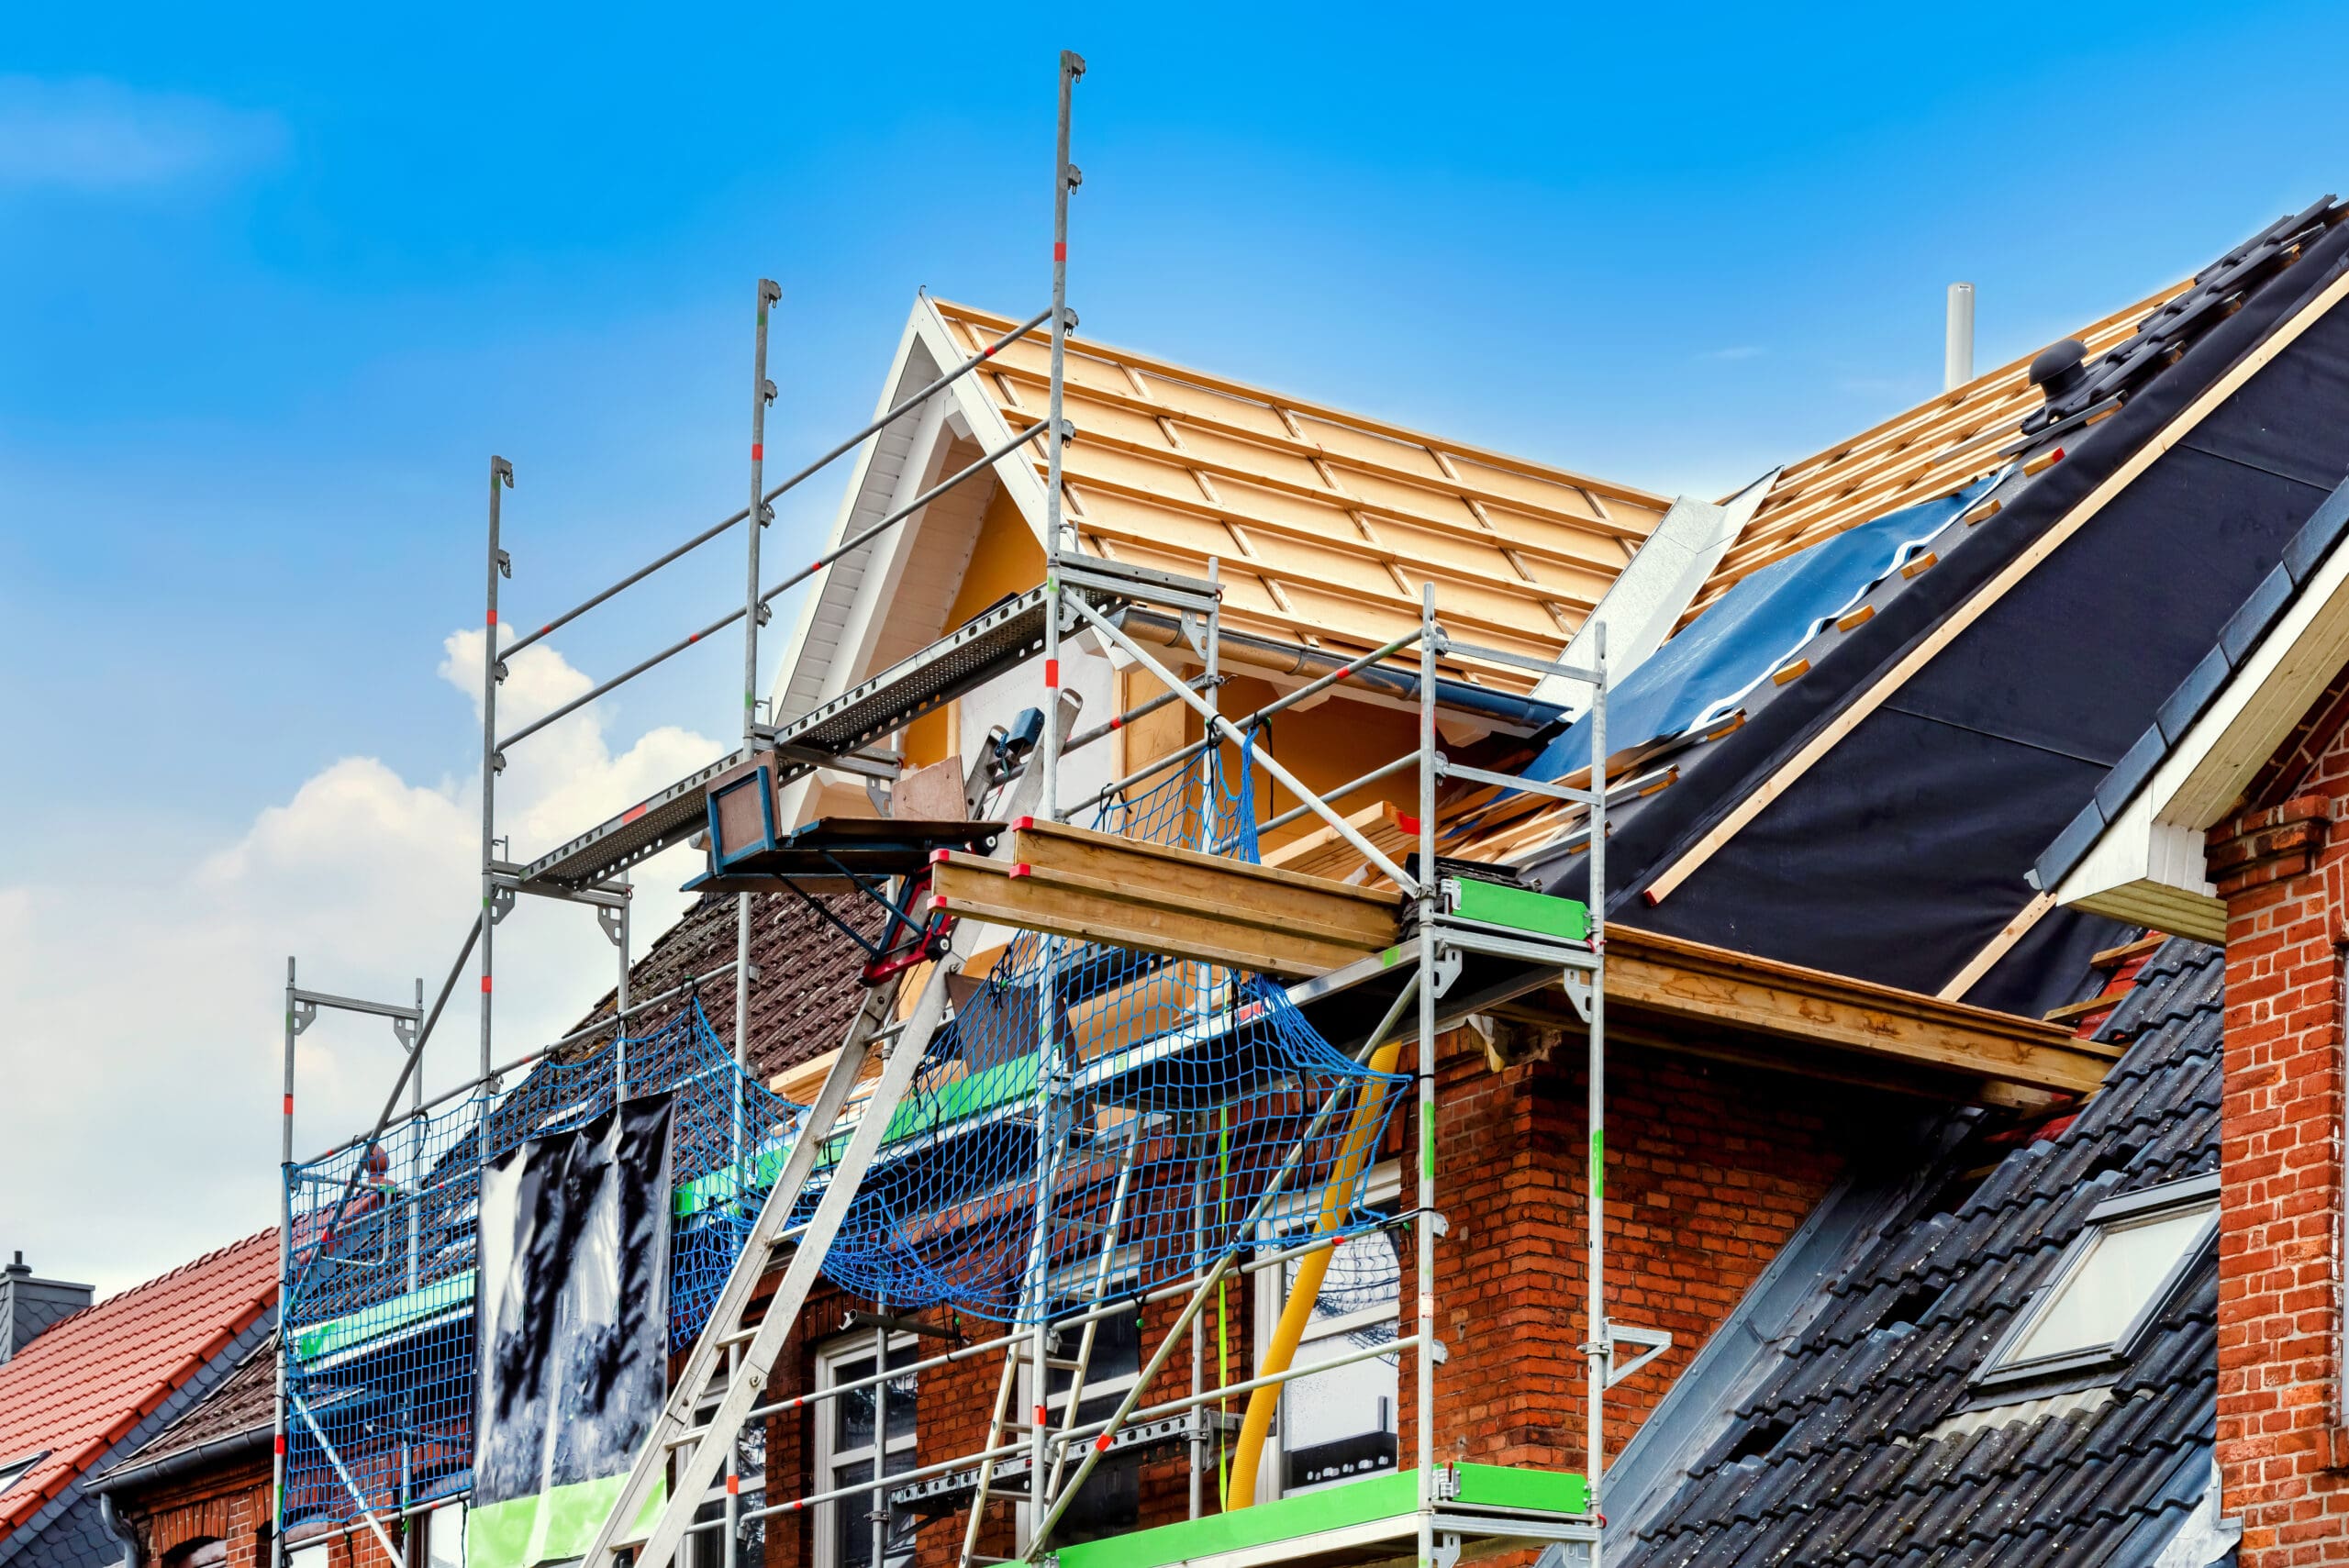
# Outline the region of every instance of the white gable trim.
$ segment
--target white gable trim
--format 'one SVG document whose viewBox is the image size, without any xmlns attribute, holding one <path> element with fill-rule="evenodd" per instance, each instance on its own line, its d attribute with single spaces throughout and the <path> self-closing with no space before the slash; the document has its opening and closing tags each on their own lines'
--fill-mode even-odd
<svg viewBox="0 0 2349 1568">
<path fill-rule="evenodd" d="M 776 723 L 805 713 L 867 679 L 907 564 L 918 547 L 924 516 L 918 513 L 829 568 L 805 603 L 771 691 Z M 969 373 L 863 445 L 825 547 L 827 550 L 908 502 L 943 477 L 942 454 L 951 441 L 966 436 L 989 451 L 1010 440 L 1012 429 L 976 380 L 983 369 Z M 874 414 L 876 418 L 968 357 L 931 300 L 923 295 L 914 304 Z M 995 473 L 1041 542 L 1045 491 L 1024 447 L 996 462 Z M 780 803 L 786 819 L 796 824 L 810 814 L 812 780 L 786 790 Z"/>
</svg>

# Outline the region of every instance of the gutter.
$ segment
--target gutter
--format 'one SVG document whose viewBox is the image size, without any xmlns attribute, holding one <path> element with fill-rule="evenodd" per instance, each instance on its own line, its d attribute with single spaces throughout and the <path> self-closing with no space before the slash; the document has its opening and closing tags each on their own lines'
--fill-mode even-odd
<svg viewBox="0 0 2349 1568">
<path fill-rule="evenodd" d="M 1438 706 L 1529 733 L 1548 729 L 1564 720 L 1567 709 L 1563 706 L 1441 677 L 1435 683 Z M 1219 646 L 1253 655 L 1245 662 L 1277 675 L 1314 677 L 1350 663 L 1351 658 L 1306 646 L 1221 628 L 1218 638 Z M 1414 703 L 1419 699 L 1419 678 L 1416 673 L 1375 664 L 1358 673 L 1350 681 Z M 1175 617 L 1137 606 L 1128 609 L 1121 619 L 1129 629 L 1145 633 L 1170 646 L 1183 640 L 1181 624 Z"/>
<path fill-rule="evenodd" d="M 195 1472 L 250 1457 L 270 1455 L 273 1445 L 273 1429 L 265 1423 L 150 1460 L 135 1461 L 109 1471 L 84 1488 L 98 1495 L 110 1507 L 113 1495 L 150 1485 L 179 1479 Z"/>
</svg>

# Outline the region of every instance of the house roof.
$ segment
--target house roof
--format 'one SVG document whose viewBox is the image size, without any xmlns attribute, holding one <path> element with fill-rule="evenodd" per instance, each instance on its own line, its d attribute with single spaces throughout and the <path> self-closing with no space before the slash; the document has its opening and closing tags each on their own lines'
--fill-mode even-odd
<svg viewBox="0 0 2349 1568">
<path fill-rule="evenodd" d="M 266 1433 L 274 1426 L 275 1360 L 266 1343 L 248 1355 L 230 1374 L 126 1460 L 109 1467 L 96 1478 L 106 1488 L 136 1481 L 142 1473 L 150 1473 L 164 1462 L 208 1449 L 217 1450 L 236 1439 Z"/>
<path fill-rule="evenodd" d="M 1663 933 L 2033 1016 L 2048 1006 L 2054 948 L 2079 961 L 2113 940 L 2110 923 L 2043 901 L 2025 879 L 2032 862 L 2087 799 L 2349 465 L 2349 432 L 2320 414 L 2349 362 L 2347 208 L 2327 202 L 2274 224 L 2218 260 L 2012 432 L 2008 466 L 1962 511 L 1872 565 L 1883 574 L 1831 619 L 1792 618 L 1781 641 L 1754 637 L 1730 707 L 1645 753 L 1610 749 L 1649 791 L 1610 817 L 1609 900 Z M 1565 817 L 1500 841 L 1513 802 L 1484 816 L 1446 851 L 1514 860 L 1570 896 L 1581 884 L 1580 847 Z"/>
<path fill-rule="evenodd" d="M 1815 1299 L 1809 1318 L 1631 1545 L 1608 1554 L 1627 1568 L 1698 1568 L 1775 1562 L 1923 1562 L 2026 1568 L 2043 1562 L 2150 1565 L 2209 1487 L 2215 1424 L 2215 1249 L 2193 1264 L 2126 1363 L 2106 1385 L 2039 1398 L 1973 1395 L 1968 1382 L 2099 1205 L 2113 1197 L 2218 1170 L 2223 961 L 2217 950 L 2174 939 L 2151 954 L 2096 1034 L 2129 1044 L 2102 1094 L 2076 1117 L 2006 1153 L 1976 1186 L 1983 1146 L 1964 1143 L 1928 1176 L 1925 1199 L 1890 1220 Z"/>
<path fill-rule="evenodd" d="M 840 1044 L 863 994 L 861 974 L 866 955 L 850 938 L 799 898 L 785 894 L 752 894 L 751 961 L 758 973 L 750 988 L 751 1020 L 746 1064 L 750 1076 L 762 1083 Z M 737 895 L 704 895 L 630 966 L 631 999 L 648 999 L 731 962 L 737 954 Z M 698 992 L 701 1006 L 714 1033 L 723 1042 L 733 1043 L 735 983 L 729 972 Z M 870 899 L 842 897 L 822 900 L 829 908 L 869 937 L 878 923 Z M 575 1033 L 610 1017 L 616 994 L 609 992 L 570 1031 Z M 633 1018 L 629 1032 L 644 1035 L 668 1017 L 665 1009 Z M 608 1042 L 608 1035 L 581 1040 L 570 1051 L 583 1055 Z"/>
<path fill-rule="evenodd" d="M 1689 606 L 1682 624 L 1700 613 L 1747 575 L 1834 535 L 1896 509 L 1954 492 L 2008 465 L 2007 449 L 2024 418 L 2041 405 L 2042 395 L 2028 377 L 2029 355 L 1917 405 L 1854 437 L 1787 466 Z M 2175 284 L 2080 328 L 2075 335 L 2092 361 L 2132 337 L 2151 314 L 2191 286 L 2190 280 Z"/>
<path fill-rule="evenodd" d="M 41 1451 L 47 1457 L 0 1496 L 0 1540 L 5 1538 L 74 1482 L 148 1417 L 197 1376 L 273 1304 L 277 1289 L 277 1235 L 273 1229 L 221 1249 L 61 1320 L 0 1367 L 0 1463 Z"/>
<path fill-rule="evenodd" d="M 1086 550 L 1129 563 L 1201 577 L 1211 556 L 1221 563 L 1226 623 L 1234 629 L 1347 648 L 1369 648 L 1417 627 L 1422 582 L 1436 583 L 1445 619 L 1470 639 L 1553 658 L 1669 506 L 1666 496 L 1426 434 L 1075 337 L 1067 348 L 1063 407 L 1078 434 L 1063 453 L 1066 514 Z M 999 350 L 977 377 L 1006 436 L 1044 417 L 1049 339 L 1034 332 Z M 1019 323 L 967 306 L 925 301 L 960 355 L 974 354 Z M 1531 684 L 1522 671 L 1487 664 L 1486 678 L 1516 690 Z M 1044 460 L 1040 442 L 1029 453 L 1039 475 Z"/>
</svg>

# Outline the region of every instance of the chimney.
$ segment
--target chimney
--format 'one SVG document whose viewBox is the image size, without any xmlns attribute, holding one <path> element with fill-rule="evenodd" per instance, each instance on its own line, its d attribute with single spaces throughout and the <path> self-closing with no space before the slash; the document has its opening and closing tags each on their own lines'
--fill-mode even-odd
<svg viewBox="0 0 2349 1568">
<path fill-rule="evenodd" d="M 12 1262 L 0 1270 L 0 1363 L 4 1363 L 52 1324 L 92 1304 L 94 1292 L 91 1285 L 36 1278 L 18 1250 Z"/>
<path fill-rule="evenodd" d="M 1950 284 L 1947 294 L 1944 372 L 1944 391 L 1953 390 L 1974 379 L 1974 343 L 1975 292 L 1972 283 L 1960 282 Z"/>
</svg>

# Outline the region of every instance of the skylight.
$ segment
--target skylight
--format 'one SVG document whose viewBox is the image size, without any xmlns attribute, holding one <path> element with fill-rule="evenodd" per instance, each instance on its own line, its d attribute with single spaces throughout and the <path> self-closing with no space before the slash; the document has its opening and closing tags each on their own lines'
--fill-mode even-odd
<svg viewBox="0 0 2349 1568">
<path fill-rule="evenodd" d="M 28 1455 L 0 1462 L 0 1494 L 5 1494 L 19 1480 L 35 1467 L 47 1454 L 47 1451 L 39 1451 Z"/>
<path fill-rule="evenodd" d="M 2210 1174 L 2109 1199 L 2091 1212 L 2088 1225 L 2059 1259 L 2049 1282 L 2034 1293 L 1978 1376 L 1982 1383 L 2004 1383 L 2094 1369 L 2123 1360 L 2208 1246 L 2217 1223 L 2218 1177 Z"/>
</svg>

